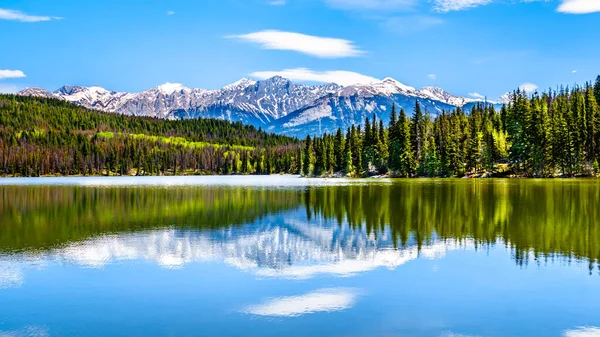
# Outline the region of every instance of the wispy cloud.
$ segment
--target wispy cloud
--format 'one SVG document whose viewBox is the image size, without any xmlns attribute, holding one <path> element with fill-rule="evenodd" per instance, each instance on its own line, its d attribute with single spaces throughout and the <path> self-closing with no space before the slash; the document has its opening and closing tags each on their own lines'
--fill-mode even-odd
<svg viewBox="0 0 600 337">
<path fill-rule="evenodd" d="M 578 327 L 575 329 L 571 330 L 567 330 L 563 332 L 563 336 L 566 337 L 600 337 L 600 328 L 598 327 Z"/>
<path fill-rule="evenodd" d="M 277 0 L 273 1 L 270 1 L 268 4 L 272 6 L 282 6 L 286 5 L 286 1 L 284 0 Z"/>
<path fill-rule="evenodd" d="M 492 0 L 431 0 L 433 3 L 433 9 L 438 12 L 442 12 L 459 11 L 486 5 L 493 3 L 500 3 L 504 2 L 513 3 L 524 3 L 537 2 L 541 1 L 544 2 L 550 0 L 516 0 L 512 1 Z M 600 12 L 600 1 L 596 0 L 559 0 L 562 2 L 557 9 L 557 12 L 572 14 L 586 14 Z"/>
<path fill-rule="evenodd" d="M 474 98 L 481 99 L 485 99 L 485 96 L 480 94 L 476 92 L 472 92 L 474 93 L 469 93 L 468 95 Z"/>
<path fill-rule="evenodd" d="M 168 11 L 167 10 L 166 15 L 170 16 L 175 14 L 175 12 L 173 11 Z"/>
<path fill-rule="evenodd" d="M 258 44 L 265 49 L 294 51 L 322 58 L 333 58 L 356 57 L 364 54 L 364 52 L 357 48 L 352 41 L 342 39 L 307 35 L 299 33 L 273 30 L 266 30 L 242 35 L 226 36 L 229 38 L 234 38 Z"/>
<path fill-rule="evenodd" d="M 470 335 L 459 333 L 449 332 L 445 332 L 440 335 L 440 337 L 480 337 L 476 335 Z"/>
<path fill-rule="evenodd" d="M 26 77 L 26 76 L 23 71 L 19 70 L 4 70 L 0 69 L 0 79 L 11 78 L 22 78 Z"/>
<path fill-rule="evenodd" d="M 340 9 L 355 10 L 405 10 L 410 9 L 416 6 L 419 2 L 419 0 L 324 0 L 326 4 L 332 7 Z"/>
<path fill-rule="evenodd" d="M 433 8 L 435 11 L 442 12 L 458 11 L 476 7 L 489 4 L 493 1 L 491 0 L 434 0 L 434 4 Z"/>
<path fill-rule="evenodd" d="M 433 74 L 428 74 L 427 77 L 432 80 L 436 80 L 437 79 L 437 75 L 432 73 Z"/>
<path fill-rule="evenodd" d="M 0 8 L 0 19 L 6 20 L 10 20 L 24 22 L 38 22 L 63 19 L 59 17 L 47 16 L 30 15 L 17 10 L 4 9 Z"/>
<path fill-rule="evenodd" d="M 415 16 L 394 17 L 388 18 L 382 21 L 381 26 L 386 29 L 392 32 L 402 35 L 411 34 L 420 31 L 426 30 L 430 28 L 438 26 L 443 24 L 445 22 L 442 19 L 434 16 L 422 15 L 413 15 Z"/>
<path fill-rule="evenodd" d="M 538 85 L 528 82 L 522 84 L 518 87 L 522 90 L 528 93 L 531 93 L 538 89 Z"/>
<path fill-rule="evenodd" d="M 336 83 L 347 87 L 347 85 L 372 83 L 378 81 L 376 78 L 354 72 L 336 70 L 332 71 L 315 71 L 305 68 L 296 68 L 294 69 L 286 69 L 279 71 L 260 71 L 250 74 L 250 76 L 260 79 L 266 79 L 276 76 L 280 76 L 294 81 L 303 82 Z"/>
<path fill-rule="evenodd" d="M 328 312 L 339 311 L 350 308 L 354 305 L 358 296 L 358 292 L 354 289 L 336 288 L 331 289 L 322 289 L 299 296 L 286 297 L 276 298 L 257 305 L 250 306 L 243 311 L 244 313 L 262 316 L 287 317 L 293 317 L 320 312 Z"/>
<path fill-rule="evenodd" d="M 596 0 L 562 0 L 561 5 L 557 9 L 558 12 L 572 14 L 587 14 L 591 13 L 600 12 L 600 1 Z"/>
<path fill-rule="evenodd" d="M 572 70 L 572 73 L 577 73 L 577 70 Z"/>
</svg>

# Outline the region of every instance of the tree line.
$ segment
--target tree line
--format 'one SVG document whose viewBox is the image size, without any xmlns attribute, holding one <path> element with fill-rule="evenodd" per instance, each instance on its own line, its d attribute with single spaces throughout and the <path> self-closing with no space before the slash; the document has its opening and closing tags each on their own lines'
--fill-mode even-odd
<svg viewBox="0 0 600 337">
<path fill-rule="evenodd" d="M 299 139 L 269 133 L 251 126 L 214 119 L 168 120 L 146 117 L 138 117 L 94 111 L 57 99 L 26 97 L 14 95 L 0 95 L 0 175 L 12 176 L 75 175 L 171 175 L 194 174 L 254 174 L 297 173 L 300 147 Z"/>
<path fill-rule="evenodd" d="M 600 172 L 600 75 L 595 82 L 571 88 L 561 88 L 543 93 L 534 92 L 530 95 L 519 88 L 510 95 L 510 101 L 498 111 L 492 104 L 482 103 L 474 105 L 469 113 L 460 108 L 433 116 L 423 111 L 417 99 L 411 117 L 402 109 L 398 110 L 392 105 L 390 120 L 387 126 L 375 116 L 365 118 L 364 125 L 353 126 L 344 131 L 339 128 L 335 134 L 326 134 L 320 137 L 307 137 L 303 145 L 300 167 L 303 176 L 324 176 L 338 174 L 357 177 L 378 174 L 388 174 L 399 177 L 451 177 L 474 173 L 482 175 L 513 175 L 526 177 L 585 176 L 597 176 Z"/>
<path fill-rule="evenodd" d="M 432 116 L 422 108 L 417 99 L 410 117 L 405 110 L 392 106 L 388 124 L 374 116 L 345 130 L 338 129 L 336 133 L 307 138 L 302 142 L 294 138 L 269 133 L 251 126 L 213 119 L 167 120 L 148 117 L 131 116 L 93 111 L 59 99 L 0 95 L 0 175 L 11 176 L 76 175 L 133 175 L 248 174 L 300 173 L 305 176 L 345 176 L 358 177 L 383 174 L 399 177 L 454 177 L 472 173 L 484 176 L 556 177 L 595 176 L 600 173 L 600 75 L 594 83 L 530 94 L 518 89 L 510 95 L 510 100 L 498 110 L 491 104 L 479 103 L 469 111 L 458 108 Z"/>
</svg>

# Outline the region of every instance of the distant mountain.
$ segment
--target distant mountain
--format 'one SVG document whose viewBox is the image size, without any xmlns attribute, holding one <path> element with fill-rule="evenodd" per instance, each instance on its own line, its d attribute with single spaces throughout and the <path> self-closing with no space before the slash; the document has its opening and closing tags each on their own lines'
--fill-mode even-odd
<svg viewBox="0 0 600 337">
<path fill-rule="evenodd" d="M 427 87 L 417 89 L 390 78 L 368 84 L 360 84 L 343 87 L 333 83 L 313 86 L 296 84 L 287 79 L 277 76 L 261 81 L 242 79 L 219 90 L 211 90 L 186 87 L 180 84 L 168 83 L 137 93 L 109 91 L 101 87 L 64 86 L 53 92 L 37 88 L 29 88 L 19 92 L 20 95 L 48 97 L 54 97 L 75 103 L 89 108 L 122 114 L 173 119 L 198 118 L 215 118 L 233 121 L 239 121 L 279 133 L 302 137 L 308 134 L 331 132 L 340 127 L 345 128 L 353 124 L 362 123 L 366 116 L 376 115 L 387 123 L 392 104 L 411 112 L 416 100 L 420 101 L 426 111 L 434 114 L 481 102 L 474 99 L 456 96 L 436 87 Z"/>
</svg>

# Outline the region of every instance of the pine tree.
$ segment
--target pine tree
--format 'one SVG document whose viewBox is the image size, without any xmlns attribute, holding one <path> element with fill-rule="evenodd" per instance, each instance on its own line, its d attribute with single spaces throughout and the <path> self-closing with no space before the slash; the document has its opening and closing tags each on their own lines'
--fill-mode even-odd
<svg viewBox="0 0 600 337">
<path fill-rule="evenodd" d="M 409 177 L 413 175 L 416 169 L 416 165 L 412 148 L 411 139 L 411 123 L 403 109 L 402 108 L 400 115 L 399 122 L 398 122 L 400 131 L 399 134 L 399 138 L 398 142 L 399 146 L 399 164 L 398 175 L 405 177 Z"/>
<path fill-rule="evenodd" d="M 344 153 L 344 170 L 345 174 L 350 176 L 354 174 L 354 169 L 352 163 L 352 153 L 349 145 L 349 142 L 346 142 L 346 147 Z"/>
<path fill-rule="evenodd" d="M 315 161 L 313 171 L 314 176 L 321 176 L 325 171 L 325 158 L 326 152 L 325 154 L 324 138 L 315 138 L 314 145 L 313 145 L 315 156 Z"/>
<path fill-rule="evenodd" d="M 388 162 L 389 168 L 393 173 L 397 173 L 400 169 L 400 149 L 401 147 L 399 141 L 400 139 L 396 108 L 395 103 L 392 107 L 392 110 L 390 118 L 390 123 L 388 133 L 388 142 L 389 160 Z"/>
<path fill-rule="evenodd" d="M 362 157 L 361 161 L 363 166 L 362 171 L 369 174 L 373 165 L 375 161 L 375 151 L 374 147 L 375 143 L 375 133 L 371 125 L 372 125 L 368 117 L 365 117 L 365 124 L 363 140 L 362 145 Z M 375 125 L 372 126 L 375 127 Z"/>
<path fill-rule="evenodd" d="M 335 171 L 339 172 L 344 170 L 345 166 L 346 157 L 345 146 L 345 139 L 343 134 L 341 128 L 338 128 L 335 138 L 334 143 L 335 166 Z"/>
<path fill-rule="evenodd" d="M 388 141 L 388 133 L 384 126 L 383 122 L 380 118 L 379 125 L 379 134 L 377 142 L 377 146 L 376 148 L 378 155 L 378 165 L 377 163 L 379 173 L 382 174 L 387 173 L 388 169 L 389 169 L 388 164 L 389 158 Z"/>
<path fill-rule="evenodd" d="M 599 105 L 600 103 L 600 75 L 598 75 L 595 82 L 594 89 L 594 93 L 596 101 Z"/>
<path fill-rule="evenodd" d="M 587 123 L 586 144 L 585 153 L 586 151 L 586 162 L 591 168 L 594 164 L 594 162 L 598 160 L 598 138 L 600 130 L 600 110 L 595 96 L 591 84 L 587 84 L 585 91 L 585 107 Z"/>
<path fill-rule="evenodd" d="M 425 117 L 421 109 L 419 101 L 415 100 L 414 114 L 411 121 L 411 143 L 413 152 L 413 156 L 414 160 L 419 160 L 422 155 L 422 150 L 424 142 L 425 136 Z"/>
<path fill-rule="evenodd" d="M 327 155 L 328 161 L 326 169 L 328 173 L 332 173 L 335 172 L 336 160 L 335 149 L 334 144 L 334 140 L 333 136 L 329 135 L 328 138 L 327 147 L 326 147 L 328 155 L 328 157 Z"/>
<path fill-rule="evenodd" d="M 312 141 L 310 136 L 307 136 L 306 140 L 305 140 L 302 163 L 302 175 L 305 176 L 309 176 L 312 174 L 313 168 L 312 161 L 313 163 L 313 156 Z"/>
<path fill-rule="evenodd" d="M 479 130 L 481 122 L 480 114 L 474 107 L 471 113 L 469 120 L 469 138 L 467 152 L 467 170 L 471 171 L 476 172 L 480 169 L 480 153 L 481 143 L 480 134 Z"/>
<path fill-rule="evenodd" d="M 345 174 L 351 176 L 354 174 L 353 159 L 354 156 L 352 152 L 352 142 L 353 132 L 351 128 L 347 129 L 345 144 L 344 155 L 345 160 L 344 165 L 344 170 Z"/>
</svg>

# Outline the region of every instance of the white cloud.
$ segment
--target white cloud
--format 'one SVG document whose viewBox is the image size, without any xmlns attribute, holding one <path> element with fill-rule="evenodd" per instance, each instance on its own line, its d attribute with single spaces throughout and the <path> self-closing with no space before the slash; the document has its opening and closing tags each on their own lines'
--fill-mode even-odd
<svg viewBox="0 0 600 337">
<path fill-rule="evenodd" d="M 26 76 L 23 71 L 19 70 L 4 70 L 0 69 L 0 79 L 11 78 L 22 78 L 26 77 Z"/>
<path fill-rule="evenodd" d="M 577 73 L 577 70 L 572 70 L 572 73 Z"/>
<path fill-rule="evenodd" d="M 352 10 L 356 9 L 365 10 L 402 10 L 409 9 L 415 6 L 420 1 L 416 0 L 324 0 L 326 4 L 332 7 L 342 9 L 348 9 Z"/>
<path fill-rule="evenodd" d="M 563 336 L 566 337 L 600 337 L 600 328 L 596 327 L 577 327 L 576 329 L 564 331 Z"/>
<path fill-rule="evenodd" d="M 250 74 L 250 76 L 260 79 L 266 79 L 275 76 L 280 76 L 294 81 L 305 82 L 336 83 L 344 86 L 356 84 L 365 84 L 380 81 L 373 77 L 354 72 L 337 70 L 333 71 L 315 71 L 305 68 L 297 68 L 295 69 L 286 69 L 279 71 L 260 71 Z"/>
<path fill-rule="evenodd" d="M 276 50 L 289 50 L 298 52 L 313 56 L 324 58 L 331 58 L 354 57 L 364 54 L 364 52 L 358 49 L 352 41 L 342 39 L 314 36 L 298 33 L 273 30 L 262 31 L 241 35 L 227 36 L 230 38 L 235 38 L 261 45 L 262 48 Z"/>
<path fill-rule="evenodd" d="M 62 19 L 59 17 L 44 16 L 30 15 L 26 14 L 20 11 L 14 10 L 4 9 L 0 8 L 0 19 L 17 21 L 24 22 L 37 22 L 55 20 Z"/>
<path fill-rule="evenodd" d="M 485 96 L 480 94 L 476 92 L 472 92 L 474 93 L 469 93 L 469 96 L 479 99 L 485 99 Z"/>
<path fill-rule="evenodd" d="M 282 6 L 286 5 L 286 1 L 284 0 L 274 0 L 276 1 L 271 1 L 270 0 L 269 5 L 276 6 Z"/>
<path fill-rule="evenodd" d="M 522 84 L 518 87 L 522 90 L 528 93 L 531 93 L 538 89 L 538 87 L 537 85 L 532 83 L 527 82 Z"/>
<path fill-rule="evenodd" d="M 293 317 L 320 312 L 327 312 L 340 311 L 352 307 L 356 301 L 358 293 L 355 289 L 335 288 L 332 289 L 321 289 L 304 295 L 298 296 L 276 298 L 260 304 L 251 306 L 242 311 L 248 314 L 263 316 L 288 317 Z"/>
<path fill-rule="evenodd" d="M 437 79 L 437 75 L 435 74 L 428 74 L 427 77 L 432 80 L 436 80 Z"/>
<path fill-rule="evenodd" d="M 434 10 L 441 12 L 458 11 L 476 7 L 489 4 L 493 1 L 491 0 L 434 0 Z"/>
<path fill-rule="evenodd" d="M 167 10 L 166 15 L 170 16 L 175 14 L 175 12 L 173 11 L 168 11 Z"/>
<path fill-rule="evenodd" d="M 558 12 L 572 14 L 585 14 L 597 12 L 600 12 L 600 1 L 596 0 L 562 0 L 561 5 L 557 9 Z"/>
</svg>

